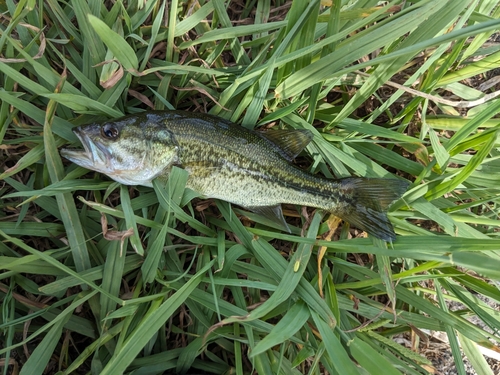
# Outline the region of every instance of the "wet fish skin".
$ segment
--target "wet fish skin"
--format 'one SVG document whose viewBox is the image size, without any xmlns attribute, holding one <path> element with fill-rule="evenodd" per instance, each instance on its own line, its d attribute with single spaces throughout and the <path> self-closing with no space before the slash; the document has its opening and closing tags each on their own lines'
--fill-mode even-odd
<svg viewBox="0 0 500 375">
<path fill-rule="evenodd" d="M 64 148 L 61 152 L 63 156 L 79 165 L 105 174 L 122 184 L 152 186 L 152 180 L 156 178 L 166 181 L 173 165 L 183 168 L 189 173 L 187 187 L 206 197 L 221 199 L 273 217 L 285 225 L 281 210 L 281 204 L 286 203 L 321 208 L 334 214 L 376 237 L 389 241 L 396 239 L 394 231 L 385 211 L 392 202 L 401 197 L 408 187 L 408 182 L 394 179 L 379 179 L 351 178 L 332 180 L 310 174 L 294 166 L 290 161 L 311 140 L 312 135 L 306 131 L 294 131 L 282 132 L 270 130 L 268 134 L 252 131 L 215 116 L 179 111 L 152 111 L 137 115 L 132 115 L 100 124 L 93 124 L 73 129 L 85 148 L 84 152 Z"/>
</svg>

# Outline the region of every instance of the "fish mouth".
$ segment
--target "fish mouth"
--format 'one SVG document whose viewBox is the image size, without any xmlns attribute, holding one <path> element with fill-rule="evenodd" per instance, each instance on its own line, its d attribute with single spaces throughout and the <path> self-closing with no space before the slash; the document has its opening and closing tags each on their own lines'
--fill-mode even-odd
<svg viewBox="0 0 500 375">
<path fill-rule="evenodd" d="M 86 133 L 82 131 L 81 127 L 76 127 L 73 131 L 82 144 L 84 149 L 71 149 L 67 148 L 61 149 L 61 155 L 76 164 L 85 168 L 101 172 L 105 172 L 109 171 L 111 156 L 105 145 L 95 141 L 89 137 Z"/>
</svg>

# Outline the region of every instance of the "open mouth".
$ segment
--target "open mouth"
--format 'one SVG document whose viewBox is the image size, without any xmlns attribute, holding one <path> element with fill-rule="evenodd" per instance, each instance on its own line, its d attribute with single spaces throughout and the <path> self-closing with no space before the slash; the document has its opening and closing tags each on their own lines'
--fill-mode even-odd
<svg viewBox="0 0 500 375">
<path fill-rule="evenodd" d="M 88 135 L 84 133 L 80 127 L 76 127 L 73 131 L 83 145 L 84 150 L 78 149 L 70 149 L 66 148 L 61 150 L 61 154 L 62 156 L 78 165 L 91 170 L 102 171 L 108 167 L 110 159 L 110 154 L 104 145 L 94 142 Z"/>
</svg>

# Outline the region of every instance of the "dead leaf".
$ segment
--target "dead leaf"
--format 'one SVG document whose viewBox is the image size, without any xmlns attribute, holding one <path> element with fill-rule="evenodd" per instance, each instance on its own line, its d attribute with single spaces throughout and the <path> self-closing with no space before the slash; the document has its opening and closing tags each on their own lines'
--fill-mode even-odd
<svg viewBox="0 0 500 375">
<path fill-rule="evenodd" d="M 323 246 L 319 249 L 317 262 L 318 270 L 318 286 L 321 298 L 324 298 L 324 295 L 322 287 L 323 281 L 321 266 L 322 260 L 327 250 L 327 246 Z M 328 233 L 323 239 L 330 242 L 333 235 L 337 229 L 339 225 L 342 220 L 334 215 L 332 213 L 328 218 L 327 222 L 329 229 Z"/>
<path fill-rule="evenodd" d="M 151 108 L 152 109 L 154 109 L 154 105 L 149 99 L 149 98 L 142 94 L 134 90 L 130 89 L 129 88 L 128 93 L 133 97 L 134 97 L 139 100 L 144 104 Z"/>
<path fill-rule="evenodd" d="M 105 80 L 100 80 L 100 85 L 105 89 L 111 88 L 112 87 L 116 85 L 123 76 L 124 72 L 124 70 L 121 64 L 120 63 L 118 69 L 113 72 L 110 77 Z"/>
<path fill-rule="evenodd" d="M 101 223 L 103 235 L 105 239 L 110 241 L 119 240 L 120 242 L 120 256 L 122 255 L 123 247 L 125 239 L 133 235 L 134 233 L 133 228 L 129 228 L 128 230 L 124 231 L 117 231 L 108 229 L 108 224 L 106 215 L 103 212 L 101 215 Z"/>
<path fill-rule="evenodd" d="M 23 23 L 19 23 L 19 26 L 22 26 L 32 30 L 38 33 L 40 33 L 39 40 L 40 38 L 40 45 L 38 51 L 36 55 L 31 58 L 35 59 L 38 59 L 42 57 L 46 48 L 46 41 L 44 33 L 38 28 L 34 26 L 27 24 Z M 6 58 L 0 58 L 0 62 L 9 63 L 13 63 L 26 62 L 27 60 L 23 58 L 24 59 Z M 9 18 L 7 17 L 3 16 L 5 17 L 3 18 Z"/>
</svg>

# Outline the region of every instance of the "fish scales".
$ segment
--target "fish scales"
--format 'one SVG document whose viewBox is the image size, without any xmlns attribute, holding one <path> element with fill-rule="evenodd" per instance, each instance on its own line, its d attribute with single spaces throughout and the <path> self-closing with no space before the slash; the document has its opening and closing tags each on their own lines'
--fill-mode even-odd
<svg viewBox="0 0 500 375">
<path fill-rule="evenodd" d="M 174 134 L 179 147 L 179 165 L 189 172 L 188 187 L 208 197 L 226 199 L 230 195 L 232 203 L 246 207 L 269 206 L 284 203 L 322 207 L 339 203 L 334 197 L 339 189 L 332 189 L 331 182 L 306 173 L 290 164 L 280 155 L 279 150 L 269 150 L 278 147 L 266 139 L 253 132 L 241 132 L 242 128 L 236 128 L 223 122 L 211 123 L 204 121 L 193 123 L 168 119 L 164 123 Z M 219 140 L 214 144 L 214 138 Z"/>
<path fill-rule="evenodd" d="M 352 178 L 332 180 L 305 172 L 289 162 L 311 140 L 312 135 L 303 131 L 290 131 L 270 130 L 265 133 L 255 132 L 214 116 L 176 111 L 155 111 L 143 114 L 127 116 L 116 120 L 76 128 L 75 132 L 82 142 L 85 151 L 62 150 L 63 156 L 84 167 L 101 172 L 124 184 L 152 186 L 152 180 L 157 178 L 165 182 L 173 165 L 183 168 L 189 173 L 187 187 L 206 197 L 222 199 L 272 217 L 286 226 L 281 209 L 281 203 L 309 206 L 323 209 L 335 214 L 373 235 L 386 240 L 396 239 L 393 228 L 385 212 L 390 204 L 404 193 L 409 183 L 404 180 Z"/>
</svg>

